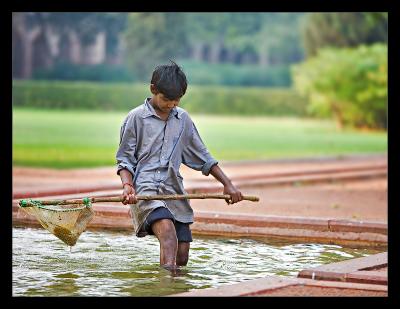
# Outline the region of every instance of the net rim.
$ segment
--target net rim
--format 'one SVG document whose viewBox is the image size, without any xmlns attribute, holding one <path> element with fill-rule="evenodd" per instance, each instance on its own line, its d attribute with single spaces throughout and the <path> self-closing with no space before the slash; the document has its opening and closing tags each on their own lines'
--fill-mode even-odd
<svg viewBox="0 0 400 309">
<path fill-rule="evenodd" d="M 50 206 L 38 205 L 35 207 L 42 209 L 51 211 L 56 212 L 70 212 L 83 210 L 87 208 L 91 208 L 85 205 L 80 207 L 72 208 L 67 208 L 63 209 L 58 208 L 54 208 L 54 206 L 63 206 L 61 205 L 54 205 Z M 62 205 L 65 206 L 67 205 Z"/>
</svg>

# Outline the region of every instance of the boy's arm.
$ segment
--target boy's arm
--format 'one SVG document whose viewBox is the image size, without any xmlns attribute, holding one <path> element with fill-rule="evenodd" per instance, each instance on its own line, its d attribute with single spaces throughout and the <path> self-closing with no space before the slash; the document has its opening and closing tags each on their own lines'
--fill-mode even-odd
<svg viewBox="0 0 400 309">
<path fill-rule="evenodd" d="M 241 193 L 232 183 L 230 179 L 226 176 L 218 165 L 218 161 L 211 156 L 203 142 L 192 120 L 188 117 L 187 125 L 191 127 L 188 131 L 190 132 L 186 146 L 183 151 L 182 156 L 182 163 L 191 168 L 200 171 L 200 169 L 205 176 L 211 175 L 224 185 L 224 194 L 230 195 L 231 199 L 225 201 L 229 204 L 232 204 L 241 201 L 243 198 Z"/>
<path fill-rule="evenodd" d="M 116 154 L 117 168 L 117 173 L 120 177 L 123 185 L 123 194 L 122 192 L 124 198 L 122 202 L 124 204 L 133 204 L 138 202 L 135 196 L 135 189 L 133 183 L 133 176 L 135 171 L 136 163 L 135 150 L 136 152 L 136 132 L 134 129 L 135 127 L 133 122 L 135 118 L 128 115 L 121 127 L 120 134 L 120 140 L 119 147 Z"/>
<path fill-rule="evenodd" d="M 185 146 L 183 147 L 182 158 L 182 163 L 190 168 L 195 169 L 193 170 L 201 171 L 203 175 L 208 176 L 213 165 L 218 164 L 218 161 L 213 158 L 207 149 L 202 140 L 193 121 L 188 116 L 185 125 L 187 130 L 184 139 Z"/>
<path fill-rule="evenodd" d="M 210 174 L 220 182 L 224 185 L 224 189 L 223 193 L 225 194 L 229 194 L 231 197 L 231 199 L 225 201 L 229 204 L 233 204 L 243 200 L 243 197 L 241 192 L 233 185 L 231 181 L 224 173 L 220 167 L 216 163 L 210 170 Z"/>
</svg>

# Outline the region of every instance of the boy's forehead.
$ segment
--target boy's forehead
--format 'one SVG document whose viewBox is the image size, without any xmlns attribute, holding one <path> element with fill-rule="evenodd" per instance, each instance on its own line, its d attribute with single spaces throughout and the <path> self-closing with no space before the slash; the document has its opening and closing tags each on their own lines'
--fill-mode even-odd
<svg viewBox="0 0 400 309">
<path fill-rule="evenodd" d="M 178 99 L 181 97 L 175 98 L 173 98 L 169 97 L 161 92 L 159 92 L 161 96 L 165 99 L 172 100 Z"/>
</svg>

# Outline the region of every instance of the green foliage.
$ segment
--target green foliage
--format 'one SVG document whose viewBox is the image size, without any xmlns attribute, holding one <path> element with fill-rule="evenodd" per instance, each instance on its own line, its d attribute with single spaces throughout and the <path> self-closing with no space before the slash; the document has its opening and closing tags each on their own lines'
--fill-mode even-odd
<svg viewBox="0 0 400 309">
<path fill-rule="evenodd" d="M 205 114 L 236 115 L 287 115 L 306 116 L 306 106 L 307 102 L 302 98 L 293 90 L 289 88 L 260 88 L 254 87 L 250 88 L 240 87 L 202 86 L 193 86 L 188 90 L 187 97 L 182 100 L 182 107 L 192 113 Z"/>
<path fill-rule="evenodd" d="M 127 28 L 124 34 L 127 46 L 126 51 L 127 55 L 126 60 L 128 64 L 142 81 L 151 79 L 151 73 L 156 66 L 162 63 L 166 63 L 169 59 L 173 60 L 182 55 L 184 51 L 185 42 L 186 38 L 184 34 L 183 20 L 184 16 L 183 14 L 167 12 L 165 13 L 130 13 L 128 17 Z"/>
<path fill-rule="evenodd" d="M 20 106 L 38 108 L 63 109 L 75 109 L 126 110 L 142 103 L 144 99 L 148 94 L 148 90 L 144 85 L 123 83 L 103 83 L 85 82 L 63 81 L 27 81 L 13 80 L 13 106 Z"/>
<path fill-rule="evenodd" d="M 121 82 L 133 81 L 135 78 L 131 72 L 125 66 L 119 65 L 111 65 L 104 63 L 105 64 L 89 65 L 73 64 L 65 62 L 61 62 L 48 69 L 37 69 L 33 74 L 33 79 L 40 80 L 78 80 L 112 82 Z"/>
<path fill-rule="evenodd" d="M 308 108 L 310 113 L 321 116 L 328 116 L 333 115 L 341 126 L 348 125 L 359 127 L 386 129 L 387 123 L 387 46 L 383 44 L 375 44 L 371 46 L 361 46 L 355 49 L 347 48 L 340 49 L 328 48 L 320 49 L 317 55 L 303 63 L 293 66 L 293 76 L 295 87 L 301 94 L 307 96 L 311 102 Z"/>
<path fill-rule="evenodd" d="M 145 84 L 116 83 L 110 84 L 82 82 L 40 81 L 25 81 L 13 80 L 13 107 L 24 107 L 43 108 L 74 109 L 121 110 L 127 111 L 143 103 L 145 98 L 151 96 L 149 86 Z M 209 114 L 232 114 L 259 115 L 295 115 L 302 116 L 306 114 L 306 100 L 302 98 L 291 88 L 275 88 L 204 86 L 193 86 L 189 85 L 187 93 L 181 100 L 181 106 L 189 112 Z"/>
<path fill-rule="evenodd" d="M 107 48 L 112 54 L 113 52 L 114 46 L 109 46 L 109 40 L 114 41 L 120 32 L 125 28 L 126 25 L 127 13 L 103 12 L 54 12 L 50 13 L 46 12 L 47 13 L 30 13 L 31 17 L 37 20 L 36 24 L 41 22 L 50 25 L 55 28 L 64 31 L 71 29 L 77 31 L 78 36 L 82 39 L 81 44 L 86 45 L 92 43 L 98 33 L 104 30 L 107 34 Z"/>
<path fill-rule="evenodd" d="M 292 84 L 289 65 L 276 65 L 265 68 L 255 65 L 240 65 L 240 66 L 228 63 L 219 64 L 215 64 L 204 62 L 200 62 L 180 60 L 178 62 L 186 74 L 190 84 L 195 85 L 216 85 L 239 86 L 255 86 L 278 87 L 288 87 Z"/>
<path fill-rule="evenodd" d="M 284 67 L 289 64 L 303 59 L 303 48 L 300 41 L 299 23 L 304 13 L 191 13 L 149 13 L 129 13 L 127 26 L 124 34 L 127 44 L 126 61 L 141 81 L 148 80 L 155 66 L 166 62 L 170 59 L 175 60 L 179 58 L 188 60 L 215 63 L 227 62 L 238 65 L 249 63 L 262 66 L 267 70 L 272 66 Z M 260 85 L 257 76 L 251 85 Z M 252 82 L 251 77 L 246 77 L 247 82 Z"/>
<path fill-rule="evenodd" d="M 203 76 L 213 76 L 211 84 L 253 86 L 290 86 L 290 77 L 288 65 L 303 59 L 304 54 L 298 25 L 306 13 L 224 12 L 135 12 L 131 13 L 103 12 L 36 12 L 31 13 L 19 13 L 26 19 L 26 30 L 40 26 L 43 31 L 33 45 L 33 55 L 31 64 L 23 60 L 23 53 L 17 39 L 13 42 L 13 67 L 14 77 L 41 79 L 65 80 L 110 81 L 133 81 L 148 82 L 155 66 L 172 60 L 181 59 L 211 64 L 202 68 L 198 75 L 193 77 L 193 83 L 205 84 L 209 78 Z M 95 52 L 92 45 L 100 33 L 104 34 L 105 42 L 105 64 L 91 66 L 89 59 L 90 53 Z M 22 68 L 32 67 L 33 75 L 30 71 L 23 76 Z M 14 18 L 13 34 L 19 28 Z M 112 63 L 122 63 L 122 67 L 112 68 Z M 210 66 L 221 64 L 221 72 Z M 222 63 L 229 64 L 226 68 Z M 20 25 L 25 25 L 20 19 Z M 52 38 L 58 38 L 53 43 Z"/>
<path fill-rule="evenodd" d="M 307 55 L 314 56 L 319 48 L 328 47 L 355 47 L 362 44 L 368 45 L 378 42 L 387 43 L 387 31 L 388 15 L 384 12 L 337 12 L 333 13 L 312 13 L 308 14 L 302 32 L 304 41 L 304 45 Z"/>
</svg>

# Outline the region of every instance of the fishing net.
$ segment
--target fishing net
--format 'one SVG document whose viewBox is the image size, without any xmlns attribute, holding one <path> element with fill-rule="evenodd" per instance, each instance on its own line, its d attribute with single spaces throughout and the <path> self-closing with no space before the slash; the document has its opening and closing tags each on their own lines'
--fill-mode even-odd
<svg viewBox="0 0 400 309">
<path fill-rule="evenodd" d="M 41 225 L 69 246 L 74 246 L 77 240 L 88 224 L 94 216 L 94 212 L 92 209 L 92 203 L 101 202 L 123 202 L 124 196 L 115 196 L 113 197 L 97 197 L 68 200 L 45 200 L 41 201 L 29 200 L 21 200 L 19 206 L 27 213 L 37 218 Z M 172 200 L 195 199 L 230 199 L 230 195 L 198 193 L 199 194 L 171 195 L 162 195 L 136 196 L 137 200 Z M 243 200 L 248 200 L 258 202 L 259 198 L 255 196 L 243 196 Z"/>
<path fill-rule="evenodd" d="M 29 200 L 21 200 L 19 204 L 22 209 L 27 213 L 34 216 L 39 221 L 41 225 L 69 246 L 74 246 L 82 232 L 85 231 L 87 225 L 94 216 L 94 212 L 89 198 L 87 198 L 82 200 L 83 204 L 69 204 L 63 205 L 59 204 L 49 205 L 43 205 L 43 203 L 39 201 Z"/>
</svg>

